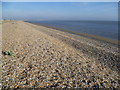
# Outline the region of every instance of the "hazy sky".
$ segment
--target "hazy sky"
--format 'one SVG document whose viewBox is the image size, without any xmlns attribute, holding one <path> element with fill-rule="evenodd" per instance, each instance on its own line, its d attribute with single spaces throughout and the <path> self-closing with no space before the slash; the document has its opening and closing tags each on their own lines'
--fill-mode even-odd
<svg viewBox="0 0 120 90">
<path fill-rule="evenodd" d="M 15 2 L 3 2 L 3 8 L 2 13 L 3 19 L 9 19 L 26 20 L 113 20 L 118 20 L 118 3 L 116 2 L 73 2 L 75 3 L 71 2 Z"/>
</svg>

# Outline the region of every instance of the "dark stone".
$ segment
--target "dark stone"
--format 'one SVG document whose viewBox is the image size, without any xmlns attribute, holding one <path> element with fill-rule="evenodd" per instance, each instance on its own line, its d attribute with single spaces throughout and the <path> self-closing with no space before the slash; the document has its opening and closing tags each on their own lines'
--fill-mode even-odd
<svg viewBox="0 0 120 90">
<path fill-rule="evenodd" d="M 90 84 L 92 82 L 89 80 L 88 79 L 87 84 Z"/>
<path fill-rule="evenodd" d="M 93 85 L 92 88 L 99 88 L 99 85 L 97 84 L 95 85 Z"/>
<path fill-rule="evenodd" d="M 84 80 L 81 81 L 84 83 L 86 83 L 86 81 Z"/>
</svg>

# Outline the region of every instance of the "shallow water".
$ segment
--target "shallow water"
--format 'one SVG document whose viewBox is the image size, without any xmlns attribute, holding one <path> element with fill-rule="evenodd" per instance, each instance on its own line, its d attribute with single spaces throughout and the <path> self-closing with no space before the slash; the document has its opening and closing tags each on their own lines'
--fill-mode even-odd
<svg viewBox="0 0 120 90">
<path fill-rule="evenodd" d="M 116 21 L 29 21 L 31 22 L 44 25 L 51 26 L 53 27 L 67 30 L 81 33 L 85 33 L 95 35 L 104 37 L 113 39 L 118 40 L 118 22 Z"/>
</svg>

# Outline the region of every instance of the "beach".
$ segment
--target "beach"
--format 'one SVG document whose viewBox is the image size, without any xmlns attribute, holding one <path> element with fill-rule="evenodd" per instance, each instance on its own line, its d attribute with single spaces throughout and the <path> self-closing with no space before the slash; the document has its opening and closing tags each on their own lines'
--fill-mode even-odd
<svg viewBox="0 0 120 90">
<path fill-rule="evenodd" d="M 120 61 L 118 60 L 119 56 L 118 46 L 116 43 L 104 42 L 106 41 L 101 39 L 101 40 L 89 38 L 84 35 L 78 35 L 63 31 L 57 30 L 53 28 L 46 27 L 41 25 L 37 25 L 30 23 L 22 21 L 14 21 L 10 20 L 12 21 L 3 21 L 2 26 L 2 84 L 3 88 L 52 88 L 50 87 L 57 88 L 66 88 L 64 87 L 71 88 L 120 88 L 120 78 L 119 74 L 120 70 L 119 65 L 120 65 Z M 12 52 L 12 54 L 6 54 L 7 51 Z"/>
</svg>

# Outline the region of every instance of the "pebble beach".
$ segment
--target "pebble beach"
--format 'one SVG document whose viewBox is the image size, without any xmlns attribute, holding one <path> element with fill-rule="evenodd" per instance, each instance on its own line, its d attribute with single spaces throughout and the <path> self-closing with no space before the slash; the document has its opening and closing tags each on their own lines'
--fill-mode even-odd
<svg viewBox="0 0 120 90">
<path fill-rule="evenodd" d="M 2 24 L 2 54 L 1 52 L 2 58 L 1 60 L 2 64 L 2 77 L 1 81 L 2 85 L 2 88 L 6 89 L 9 88 L 120 88 L 120 77 L 119 75 L 120 71 L 119 64 L 120 66 L 118 46 L 111 43 L 104 42 L 86 37 L 65 32 L 51 28 L 46 27 L 41 25 L 37 25 L 30 23 L 22 21 L 14 21 L 10 20 L 12 21 L 4 21 L 0 24 Z M 8 52 L 12 52 L 12 54 L 10 53 Z"/>
</svg>

